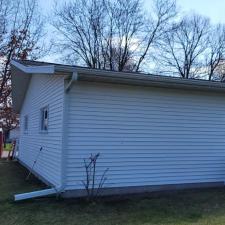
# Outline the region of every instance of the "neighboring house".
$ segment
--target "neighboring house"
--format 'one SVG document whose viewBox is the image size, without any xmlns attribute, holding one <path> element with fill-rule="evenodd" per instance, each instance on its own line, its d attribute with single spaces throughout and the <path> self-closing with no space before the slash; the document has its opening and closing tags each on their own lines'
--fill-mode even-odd
<svg viewBox="0 0 225 225">
<path fill-rule="evenodd" d="M 19 140 L 20 134 L 20 128 L 18 127 L 15 128 L 9 131 L 9 139 L 12 140 Z"/>
<path fill-rule="evenodd" d="M 116 72 L 71 66 L 28 61 L 12 61 L 12 87 L 13 107 L 20 114 L 21 122 L 19 161 L 30 169 L 41 148 L 43 149 L 33 170 L 42 180 L 56 188 L 66 196 L 77 196 L 85 194 L 82 182 L 85 178 L 84 160 L 92 154 L 100 153 L 97 169 L 98 174 L 109 168 L 103 194 L 122 193 L 129 193 L 176 188 L 197 187 L 224 185 L 225 175 L 225 83 L 197 80 L 188 80 L 177 78 L 134 73 Z"/>
<path fill-rule="evenodd" d="M 13 151 L 12 153 L 13 157 L 17 158 L 19 150 L 19 146 L 20 132 L 20 127 L 17 127 L 9 131 L 9 142 L 10 140 L 13 145 L 12 149 Z"/>
</svg>

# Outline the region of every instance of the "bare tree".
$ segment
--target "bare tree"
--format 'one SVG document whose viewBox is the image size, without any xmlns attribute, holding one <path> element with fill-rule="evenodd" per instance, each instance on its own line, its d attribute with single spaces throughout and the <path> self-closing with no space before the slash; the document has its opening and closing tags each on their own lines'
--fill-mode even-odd
<svg viewBox="0 0 225 225">
<path fill-rule="evenodd" d="M 7 121 L 17 117 L 11 113 L 14 111 L 10 110 L 12 102 L 11 101 L 11 74 L 10 61 L 13 59 L 36 59 L 40 54 L 42 46 L 40 43 L 41 38 L 43 34 L 43 23 L 41 19 L 40 15 L 38 11 L 37 0 L 14 0 L 10 1 L 4 0 L 0 0 L 0 13 L 1 21 L 2 25 L 0 29 L 0 116 L 1 114 L 0 122 L 1 126 L 8 124 Z M 14 121 L 15 122 L 19 121 L 16 118 Z M 11 112 L 10 114 L 3 111 Z M 9 118 L 6 117 L 8 114 Z"/>
<path fill-rule="evenodd" d="M 217 25 L 216 27 L 212 27 L 211 31 L 209 34 L 207 42 L 208 44 L 208 48 L 205 55 L 206 64 L 205 66 L 207 71 L 208 79 L 209 80 L 213 80 L 211 79 L 217 80 L 221 80 L 225 72 L 225 67 L 224 63 L 225 55 L 225 26 L 223 25 Z"/>
<path fill-rule="evenodd" d="M 135 46 L 138 42 L 140 38 L 140 34 L 144 28 L 144 18 L 143 11 L 141 5 L 141 0 L 130 0 L 126 1 L 120 0 L 115 1 L 108 1 L 106 7 L 107 8 L 108 22 L 109 25 L 107 30 L 106 43 L 107 48 L 106 49 L 106 60 L 109 65 L 109 70 L 116 70 L 121 71 L 129 69 L 130 70 L 134 69 L 131 67 L 135 67 L 135 56 L 134 52 L 135 50 Z"/>
<path fill-rule="evenodd" d="M 157 44 L 161 44 L 160 41 L 162 37 L 163 34 L 169 31 L 171 21 L 175 18 L 177 14 L 176 5 L 176 1 L 172 0 L 154 0 L 153 9 L 152 13 L 148 19 L 147 17 L 146 24 L 146 29 L 144 34 L 143 35 L 143 40 L 141 40 L 139 45 L 137 46 L 142 50 L 138 53 L 141 55 L 139 55 L 135 69 L 138 73 L 143 62 L 149 54 L 152 56 L 151 51 L 150 53 L 151 48 L 152 47 L 156 47 Z"/>
<path fill-rule="evenodd" d="M 78 0 L 72 2 L 66 3 L 61 7 L 56 6 L 55 13 L 56 19 L 53 24 L 62 36 L 62 38 L 59 42 L 61 47 L 67 51 L 69 55 L 73 57 L 72 60 L 79 61 L 89 67 L 94 68 L 117 70 L 124 70 L 131 61 L 132 60 L 131 49 L 136 34 L 141 28 L 143 23 L 143 19 L 141 15 L 140 2 L 139 0 L 127 0 L 129 1 L 117 0 L 113 1 L 107 0 Z"/>
<path fill-rule="evenodd" d="M 55 19 L 53 23 L 54 26 L 62 38 L 58 42 L 60 47 L 65 50 L 73 61 L 82 63 L 89 67 L 94 68 L 106 69 L 122 71 L 126 70 L 139 71 L 144 61 L 149 54 L 151 49 L 164 31 L 168 28 L 168 24 L 176 14 L 176 6 L 174 0 L 154 0 L 154 8 L 151 13 L 151 18 L 146 16 L 142 7 L 142 2 L 138 0 L 77 0 L 66 3 L 62 6 L 55 6 Z"/>
<path fill-rule="evenodd" d="M 171 28 L 170 32 L 166 32 L 164 36 L 164 42 L 162 46 L 161 57 L 161 62 L 164 67 L 163 70 L 176 75 L 180 76 L 184 78 L 193 78 L 197 76 L 199 71 L 202 67 L 202 54 L 206 51 L 207 47 L 207 39 L 210 26 L 209 19 L 198 15 L 185 16 L 180 22 L 174 24 Z"/>
<path fill-rule="evenodd" d="M 104 64 L 102 56 L 102 44 L 103 40 L 102 33 L 106 26 L 105 21 L 105 13 L 103 1 L 96 1 L 92 0 L 88 1 L 82 0 L 77 1 L 65 3 L 61 8 L 56 6 L 55 11 L 55 15 L 57 19 L 53 24 L 62 36 L 62 39 L 59 40 L 60 46 L 62 49 L 66 50 L 69 56 L 69 60 L 73 62 L 78 60 L 85 63 L 88 67 L 95 68 L 102 68 L 103 63 Z"/>
<path fill-rule="evenodd" d="M 0 108 L 1 127 L 4 131 L 9 131 L 18 127 L 19 123 L 19 115 L 13 111 L 12 106 L 11 104 L 4 104 L 3 107 Z"/>
</svg>

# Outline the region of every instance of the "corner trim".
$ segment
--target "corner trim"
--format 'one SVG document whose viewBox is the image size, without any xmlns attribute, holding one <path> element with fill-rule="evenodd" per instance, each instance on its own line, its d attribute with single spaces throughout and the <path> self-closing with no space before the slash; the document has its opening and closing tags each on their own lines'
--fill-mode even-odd
<svg viewBox="0 0 225 225">
<path fill-rule="evenodd" d="M 68 114 L 69 96 L 69 92 L 66 91 L 65 87 L 68 87 L 71 81 L 73 80 L 72 78 L 68 85 L 67 80 L 64 80 L 64 89 L 65 91 L 63 93 L 63 107 L 62 122 L 63 126 L 62 127 L 62 141 L 61 158 L 61 185 L 60 189 L 62 193 L 63 192 L 66 186 L 66 173 L 67 155 L 67 130 Z"/>
</svg>

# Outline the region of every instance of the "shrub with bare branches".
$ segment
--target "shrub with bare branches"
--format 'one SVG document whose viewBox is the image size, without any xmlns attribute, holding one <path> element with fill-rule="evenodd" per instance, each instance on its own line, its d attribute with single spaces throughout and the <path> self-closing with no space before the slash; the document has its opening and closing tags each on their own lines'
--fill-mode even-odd
<svg viewBox="0 0 225 225">
<path fill-rule="evenodd" d="M 106 174 L 108 172 L 109 168 L 105 169 L 102 175 L 97 175 L 97 160 L 99 159 L 100 153 L 95 154 L 94 156 L 92 153 L 88 159 L 84 159 L 84 163 L 86 179 L 81 183 L 84 185 L 87 195 L 87 200 L 90 201 L 96 200 L 100 193 L 102 188 L 103 188 L 105 183 L 107 179 Z"/>
</svg>

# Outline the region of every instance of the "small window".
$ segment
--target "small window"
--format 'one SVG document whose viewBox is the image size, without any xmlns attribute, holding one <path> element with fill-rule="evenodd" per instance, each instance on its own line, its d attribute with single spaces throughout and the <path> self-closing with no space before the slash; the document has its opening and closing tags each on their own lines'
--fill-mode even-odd
<svg viewBox="0 0 225 225">
<path fill-rule="evenodd" d="M 28 116 L 26 116 L 28 115 L 24 116 L 24 133 L 27 133 L 28 129 Z"/>
<path fill-rule="evenodd" d="M 49 111 L 48 107 L 45 107 L 41 109 L 41 131 L 47 132 L 48 130 L 48 125 L 49 115 Z"/>
</svg>

